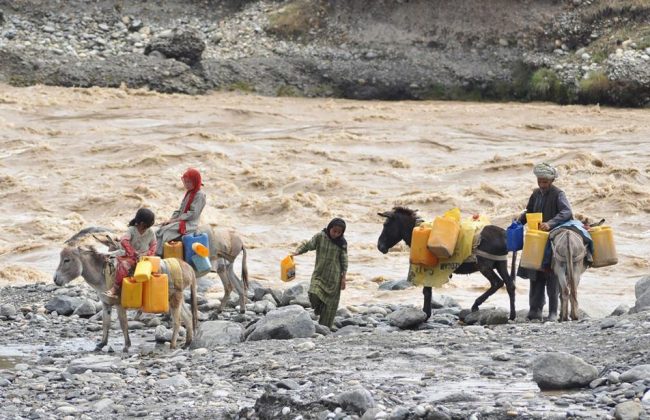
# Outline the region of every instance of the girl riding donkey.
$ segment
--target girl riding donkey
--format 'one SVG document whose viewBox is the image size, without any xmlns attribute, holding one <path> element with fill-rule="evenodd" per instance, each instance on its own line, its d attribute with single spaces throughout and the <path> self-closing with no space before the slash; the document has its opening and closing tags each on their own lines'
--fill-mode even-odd
<svg viewBox="0 0 650 420">
<path fill-rule="evenodd" d="M 156 255 L 162 256 L 163 252 L 163 246 L 165 242 L 176 240 L 186 233 L 191 233 L 197 230 L 201 213 L 206 203 L 206 198 L 205 193 L 201 190 L 202 182 L 201 176 L 199 171 L 193 168 L 188 168 L 181 178 L 183 182 L 186 192 L 178 210 L 173 213 L 170 219 L 162 223 L 162 225 L 156 232 L 157 243 Z"/>
<path fill-rule="evenodd" d="M 151 227 L 156 219 L 154 214 L 150 209 L 142 208 L 137 211 L 134 219 L 130 220 L 128 230 L 120 240 L 120 244 L 124 251 L 124 255 L 117 257 L 117 263 L 115 281 L 111 289 L 105 290 L 104 295 L 110 298 L 114 298 L 119 297 L 119 293 L 124 277 L 128 276 L 135 267 L 140 256 L 149 256 L 154 255 L 156 248 L 157 240 Z"/>
</svg>

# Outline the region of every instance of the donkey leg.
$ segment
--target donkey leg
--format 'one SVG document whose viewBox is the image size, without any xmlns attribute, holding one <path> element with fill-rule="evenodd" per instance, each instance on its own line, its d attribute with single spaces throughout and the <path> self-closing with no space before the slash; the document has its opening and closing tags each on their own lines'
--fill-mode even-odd
<svg viewBox="0 0 650 420">
<path fill-rule="evenodd" d="M 243 283 L 236 275 L 233 268 L 233 264 L 229 264 L 227 272 L 227 275 L 231 283 L 235 288 L 239 296 L 240 306 L 240 313 L 244 314 L 246 310 L 247 296 L 247 291 Z"/>
<path fill-rule="evenodd" d="M 432 288 L 430 287 L 423 287 L 423 293 L 424 297 L 423 310 L 427 316 L 427 320 L 430 318 L 432 310 L 431 306 L 432 298 Z"/>
<path fill-rule="evenodd" d="M 170 299 L 170 311 L 172 319 L 173 327 L 172 337 L 170 343 L 170 349 L 175 349 L 177 341 L 178 334 L 180 327 L 181 307 L 183 304 L 183 295 L 182 291 L 175 290 L 172 295 Z"/>
<path fill-rule="evenodd" d="M 102 322 L 102 337 L 101 342 L 96 345 L 95 351 L 101 351 L 108 343 L 108 337 L 110 328 L 111 320 L 112 306 L 107 305 L 103 303 Z"/>
<path fill-rule="evenodd" d="M 192 316 L 190 312 L 183 303 L 181 306 L 181 316 L 186 329 L 186 339 L 183 348 L 188 348 L 193 340 L 193 332 L 194 334 Z"/>
<path fill-rule="evenodd" d="M 126 311 L 123 307 L 118 305 L 117 307 L 118 317 L 119 323 L 124 336 L 124 343 L 123 352 L 128 352 L 128 350 L 131 345 L 131 343 L 128 331 L 128 321 Z"/>
<path fill-rule="evenodd" d="M 515 320 L 516 316 L 515 299 L 515 291 L 516 289 L 514 276 L 512 276 L 508 273 L 507 262 L 505 261 L 497 261 L 495 264 L 498 273 L 502 280 L 504 281 L 509 298 L 510 309 L 509 320 Z"/>
<path fill-rule="evenodd" d="M 224 271 L 218 273 L 223 285 L 224 289 L 224 295 L 221 302 L 219 309 L 219 313 L 223 313 L 225 306 L 229 300 L 233 288 L 230 283 L 230 279 L 227 277 L 227 273 Z"/>
<path fill-rule="evenodd" d="M 492 295 L 500 288 L 504 285 L 504 281 L 496 274 L 490 266 L 486 265 L 480 265 L 479 270 L 489 281 L 491 285 L 489 289 L 476 299 L 472 307 L 472 311 L 477 311 L 480 305 Z"/>
<path fill-rule="evenodd" d="M 559 284 L 557 276 L 553 273 L 549 273 L 546 284 L 546 288 L 549 304 L 549 313 L 548 320 L 552 322 L 556 321 L 558 316 L 559 290 Z"/>
</svg>

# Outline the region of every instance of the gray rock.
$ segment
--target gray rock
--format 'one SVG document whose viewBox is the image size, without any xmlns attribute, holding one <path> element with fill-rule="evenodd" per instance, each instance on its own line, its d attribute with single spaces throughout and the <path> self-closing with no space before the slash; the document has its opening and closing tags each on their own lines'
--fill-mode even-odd
<svg viewBox="0 0 650 420">
<path fill-rule="evenodd" d="M 316 332 L 310 316 L 301 306 L 295 305 L 290 305 L 270 312 L 263 318 L 253 325 L 254 329 L 250 334 L 247 339 L 252 341 L 271 339 L 309 338 Z"/>
<path fill-rule="evenodd" d="M 388 420 L 402 420 L 407 419 L 410 413 L 408 409 L 409 408 L 407 408 L 403 406 L 397 406 L 393 408 L 388 417 Z"/>
<path fill-rule="evenodd" d="M 384 282 L 378 286 L 379 290 L 404 290 L 413 287 L 412 283 L 405 279 L 401 280 L 393 280 Z"/>
<path fill-rule="evenodd" d="M 244 340 L 244 329 L 240 324 L 228 321 L 206 321 L 201 324 L 196 335 L 191 344 L 191 348 L 208 348 L 208 349 L 224 345 L 240 343 Z"/>
<path fill-rule="evenodd" d="M 468 312 L 463 319 L 461 314 L 461 318 L 466 324 L 471 325 L 477 324 L 482 325 L 496 325 L 507 324 L 509 314 L 506 310 L 499 308 L 495 309 L 480 309 L 474 312 Z"/>
<path fill-rule="evenodd" d="M 618 316 L 622 315 L 627 314 L 630 310 L 629 306 L 622 304 L 621 303 L 610 315 L 610 317 L 614 316 Z"/>
<path fill-rule="evenodd" d="M 360 327 L 355 325 L 349 325 L 341 328 L 332 334 L 336 336 L 341 336 L 356 335 L 360 334 L 362 331 Z"/>
<path fill-rule="evenodd" d="M 85 372 L 86 370 L 90 370 L 94 372 L 113 372 L 124 368 L 124 364 L 119 357 L 104 355 L 92 355 L 76 359 L 72 359 L 66 370 L 68 373 L 77 374 Z"/>
<path fill-rule="evenodd" d="M 113 408 L 114 402 L 111 398 L 105 398 L 100 400 L 93 404 L 93 411 L 98 412 L 108 411 L 108 410 Z"/>
<path fill-rule="evenodd" d="M 650 364 L 645 364 L 643 365 L 639 365 L 632 368 L 622 373 L 619 378 L 623 382 L 627 382 L 632 383 L 641 380 L 650 380 Z"/>
<path fill-rule="evenodd" d="M 614 416 L 617 420 L 636 420 L 640 418 L 641 413 L 643 409 L 641 405 L 635 401 L 627 401 L 616 405 L 615 409 Z"/>
<path fill-rule="evenodd" d="M 200 32 L 194 29 L 181 28 L 177 28 L 168 33 L 163 33 L 154 37 L 146 47 L 144 52 L 147 56 L 154 51 L 158 51 L 166 57 L 175 59 L 189 65 L 197 64 L 200 60 L 206 45 Z"/>
<path fill-rule="evenodd" d="M 56 312 L 60 315 L 72 315 L 75 309 L 82 304 L 82 300 L 80 298 L 62 295 L 59 296 L 56 296 L 49 300 L 45 305 L 45 309 L 49 312 Z"/>
<path fill-rule="evenodd" d="M 4 304 L 0 306 L 0 318 L 13 319 L 15 319 L 17 312 L 16 307 L 12 304 Z"/>
<path fill-rule="evenodd" d="M 285 306 L 289 305 L 291 301 L 295 299 L 298 296 L 302 295 L 306 296 L 309 288 L 309 282 L 302 282 L 294 285 L 286 289 L 282 295 L 280 302 L 280 306 Z"/>
<path fill-rule="evenodd" d="M 73 314 L 83 318 L 87 318 L 91 317 L 97 313 L 97 309 L 94 301 L 88 299 L 84 299 L 80 305 L 75 308 Z"/>
<path fill-rule="evenodd" d="M 421 309 L 417 308 L 407 307 L 408 308 L 403 308 L 389 314 L 387 317 L 389 324 L 397 327 L 403 329 L 412 328 L 427 320 L 427 316 Z"/>
<path fill-rule="evenodd" d="M 643 294 L 642 295 L 637 297 L 634 308 L 635 312 L 638 312 L 650 309 L 650 289 Z"/>
<path fill-rule="evenodd" d="M 172 387 L 178 390 L 189 388 L 191 384 L 187 378 L 181 375 L 175 375 L 175 376 L 157 381 L 156 383 L 159 387 L 166 388 Z"/>
<path fill-rule="evenodd" d="M 650 291 L 650 276 L 645 276 L 638 280 L 635 284 L 635 296 L 637 299 L 649 291 Z"/>
<path fill-rule="evenodd" d="M 376 406 L 374 399 L 369 391 L 360 386 L 356 386 L 351 389 L 337 395 L 336 400 L 344 409 L 353 411 L 359 414 L 363 413 L 369 409 Z"/>
<path fill-rule="evenodd" d="M 566 389 L 587 386 L 592 381 L 598 377 L 598 369 L 595 367 L 586 363 L 581 359 L 568 353 L 560 352 L 554 353 L 547 353 L 537 357 L 533 362 L 533 379 L 542 390 L 549 389 Z"/>
</svg>

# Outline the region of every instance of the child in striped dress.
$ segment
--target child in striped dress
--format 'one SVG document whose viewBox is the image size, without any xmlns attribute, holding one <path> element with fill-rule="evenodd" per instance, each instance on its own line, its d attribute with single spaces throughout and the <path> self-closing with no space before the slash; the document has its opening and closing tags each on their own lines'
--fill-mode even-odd
<svg viewBox="0 0 650 420">
<path fill-rule="evenodd" d="M 319 319 L 320 324 L 331 328 L 339 303 L 341 290 L 346 289 L 346 274 L 348 266 L 347 243 L 344 237 L 346 226 L 344 219 L 336 218 L 331 220 L 325 229 L 315 235 L 308 241 L 302 244 L 292 255 L 299 255 L 311 250 L 316 250 L 316 260 L 308 293 L 311 305 Z"/>
</svg>

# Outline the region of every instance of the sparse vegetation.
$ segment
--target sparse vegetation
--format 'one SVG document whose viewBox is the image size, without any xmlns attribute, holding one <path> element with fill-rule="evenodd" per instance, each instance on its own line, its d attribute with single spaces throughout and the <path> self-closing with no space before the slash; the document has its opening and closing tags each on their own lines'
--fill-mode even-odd
<svg viewBox="0 0 650 420">
<path fill-rule="evenodd" d="M 298 90 L 292 86 L 288 85 L 283 85 L 279 87 L 278 88 L 276 92 L 276 96 L 283 97 L 293 97 L 300 96 L 300 92 L 298 92 Z"/>
<path fill-rule="evenodd" d="M 277 10 L 269 13 L 269 24 L 266 31 L 277 35 L 294 38 L 309 34 L 310 31 L 319 28 L 323 25 L 322 18 L 324 14 L 324 7 L 320 1 L 300 0 L 292 0 Z"/>
<path fill-rule="evenodd" d="M 231 84 L 227 87 L 227 90 L 232 91 L 253 92 L 255 91 L 255 87 L 249 83 L 244 81 L 238 81 Z"/>
<path fill-rule="evenodd" d="M 605 103 L 610 96 L 609 93 L 611 88 L 611 84 L 606 74 L 601 71 L 597 71 L 588 74 L 586 78 L 582 79 L 580 82 L 579 96 L 582 101 L 590 103 Z"/>
<path fill-rule="evenodd" d="M 553 70 L 546 68 L 541 68 L 533 73 L 529 85 L 529 94 L 531 99 L 536 100 L 543 100 L 561 102 L 566 102 L 566 90 L 558 76 Z"/>
</svg>

